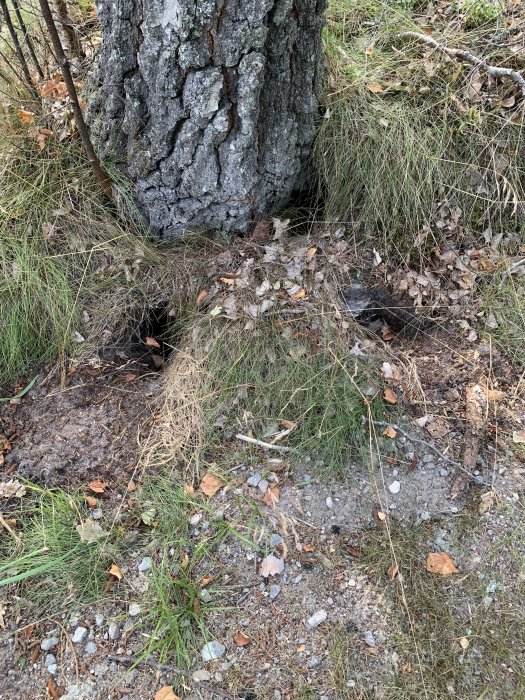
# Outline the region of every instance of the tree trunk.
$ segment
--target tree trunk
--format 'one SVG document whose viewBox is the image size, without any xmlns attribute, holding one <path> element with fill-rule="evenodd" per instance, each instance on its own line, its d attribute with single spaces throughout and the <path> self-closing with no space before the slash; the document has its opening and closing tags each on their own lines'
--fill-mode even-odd
<svg viewBox="0 0 525 700">
<path fill-rule="evenodd" d="M 179 235 L 187 230 L 246 231 L 252 223 L 284 206 L 301 179 L 314 135 L 322 62 L 321 31 L 326 0 L 99 0 L 99 9 L 103 38 L 95 90 L 88 113 L 93 139 L 101 158 L 115 162 L 135 184 L 137 201 L 152 230 L 160 236 Z"/>
</svg>

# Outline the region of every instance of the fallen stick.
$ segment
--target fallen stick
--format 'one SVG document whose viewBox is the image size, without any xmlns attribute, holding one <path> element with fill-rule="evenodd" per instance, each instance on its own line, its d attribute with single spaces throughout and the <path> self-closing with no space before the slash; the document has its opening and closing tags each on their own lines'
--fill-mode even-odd
<svg viewBox="0 0 525 700">
<path fill-rule="evenodd" d="M 151 659 L 137 659 L 132 656 L 107 655 L 109 660 L 125 664 L 134 665 L 146 665 L 154 669 L 158 669 L 170 673 L 178 674 L 190 679 L 193 680 L 191 672 L 179 668 L 171 665 L 157 662 Z M 216 689 L 200 681 L 194 681 L 198 688 L 225 699 L 226 700 L 235 700 L 233 696 L 221 690 Z"/>
<path fill-rule="evenodd" d="M 240 440 L 245 442 L 269 449 L 277 450 L 277 451 L 289 453 L 290 452 L 297 452 L 294 448 L 282 446 L 277 445 L 259 440 L 239 433 L 235 437 Z"/>
<path fill-rule="evenodd" d="M 410 31 L 399 33 L 398 38 L 414 39 L 431 46 L 445 54 L 483 69 L 490 75 L 494 77 L 505 77 L 509 78 L 519 85 L 522 96 L 525 100 L 525 78 L 520 72 L 506 67 L 494 66 L 467 50 L 450 48 L 441 44 L 431 36 Z"/>
<path fill-rule="evenodd" d="M 4 518 L 2 514 L 0 512 L 0 525 L 4 527 L 18 544 L 21 544 L 21 540 L 20 538 L 5 519 Z"/>
</svg>

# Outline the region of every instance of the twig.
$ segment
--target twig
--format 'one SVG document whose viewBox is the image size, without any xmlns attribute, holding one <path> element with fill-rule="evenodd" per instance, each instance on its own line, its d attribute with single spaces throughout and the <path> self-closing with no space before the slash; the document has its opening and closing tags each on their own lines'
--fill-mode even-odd
<svg viewBox="0 0 525 700">
<path fill-rule="evenodd" d="M 36 54 L 32 40 L 19 8 L 18 0 L 12 0 L 12 2 L 20 29 L 21 30 L 27 45 L 28 50 L 37 71 L 41 79 L 45 79 L 45 75 Z"/>
<path fill-rule="evenodd" d="M 144 665 L 167 672 L 175 673 L 183 676 L 192 679 L 192 674 L 190 672 L 168 664 L 159 663 L 151 659 L 146 659 L 142 660 L 129 656 L 108 655 L 107 658 L 112 661 L 133 665 Z M 226 700 L 235 700 L 234 696 L 229 694 L 224 691 L 216 689 L 200 681 L 196 681 L 198 689 L 199 688 Z"/>
<path fill-rule="evenodd" d="M 39 96 L 32 79 L 27 62 L 24 55 L 14 26 L 9 12 L 6 0 L 0 0 L 0 7 L 15 49 L 15 51 L 29 89 L 35 98 L 38 100 Z"/>
<path fill-rule="evenodd" d="M 48 0 L 39 0 L 42 15 L 52 42 L 53 48 L 61 69 L 62 75 L 64 79 L 73 111 L 76 123 L 81 140 L 94 174 L 106 196 L 111 199 L 113 196 L 112 186 L 109 179 L 103 171 L 90 138 L 88 129 L 83 116 L 78 97 L 67 58 L 64 51 L 51 11 Z"/>
<path fill-rule="evenodd" d="M 467 470 L 458 462 L 452 460 L 445 456 L 441 450 L 433 445 L 433 444 L 421 439 L 414 437 L 397 425 L 389 422 L 373 420 L 371 423 L 379 427 L 391 427 L 412 442 L 421 444 L 430 449 L 442 460 L 448 463 L 466 474 L 477 483 L 482 483 L 485 485 L 491 485 L 479 476 L 473 474 Z"/>
<path fill-rule="evenodd" d="M 519 85 L 522 96 L 525 100 L 525 78 L 517 71 L 506 67 L 494 66 L 467 50 L 450 48 L 441 44 L 431 36 L 410 31 L 406 31 L 398 34 L 399 38 L 413 39 L 429 45 L 442 52 L 461 61 L 480 67 L 493 77 L 505 77 L 509 78 Z"/>
<path fill-rule="evenodd" d="M 294 448 L 276 445 L 271 443 L 266 442 L 241 434 L 236 434 L 236 438 L 245 442 L 263 447 L 267 449 L 271 449 L 282 452 L 297 452 Z"/>
<path fill-rule="evenodd" d="M 8 522 L 4 519 L 3 515 L 0 512 L 0 525 L 4 527 L 18 544 L 21 544 L 21 539 L 11 527 Z"/>
</svg>

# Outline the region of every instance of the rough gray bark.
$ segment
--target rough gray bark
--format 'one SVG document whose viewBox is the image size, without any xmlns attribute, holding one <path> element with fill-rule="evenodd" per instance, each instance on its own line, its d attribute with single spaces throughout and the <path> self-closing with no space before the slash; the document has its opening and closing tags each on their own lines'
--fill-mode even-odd
<svg viewBox="0 0 525 700">
<path fill-rule="evenodd" d="M 253 222 L 283 206 L 300 180 L 314 135 L 322 60 L 321 33 L 325 0 L 99 0 L 98 10 L 104 38 L 98 65 L 98 86 L 93 95 L 88 112 L 93 140 L 100 156 L 122 168 L 135 184 L 137 201 L 152 230 L 162 236 L 178 235 L 187 230 L 219 228 L 228 231 L 246 231 Z"/>
</svg>

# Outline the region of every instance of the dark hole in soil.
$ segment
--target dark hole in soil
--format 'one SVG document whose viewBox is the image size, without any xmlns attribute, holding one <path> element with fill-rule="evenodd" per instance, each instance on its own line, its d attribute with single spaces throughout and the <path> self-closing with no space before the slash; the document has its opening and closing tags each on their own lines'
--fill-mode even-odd
<svg viewBox="0 0 525 700">
<path fill-rule="evenodd" d="M 172 352 L 177 338 L 176 325 L 176 319 L 170 315 L 168 305 L 164 304 L 145 310 L 141 320 L 133 329 L 130 338 L 130 350 L 133 356 L 141 359 L 151 365 L 153 369 L 162 370 L 166 361 Z"/>
</svg>

